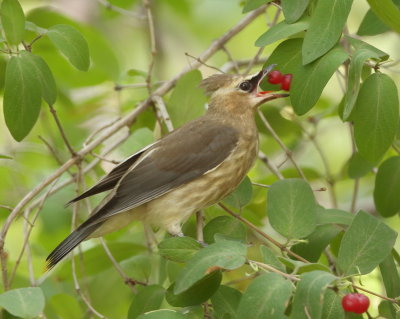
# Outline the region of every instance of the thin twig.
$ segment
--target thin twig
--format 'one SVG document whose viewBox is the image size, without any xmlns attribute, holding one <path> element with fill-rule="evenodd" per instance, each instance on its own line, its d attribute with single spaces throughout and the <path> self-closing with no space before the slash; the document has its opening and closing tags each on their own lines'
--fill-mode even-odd
<svg viewBox="0 0 400 319">
<path fill-rule="evenodd" d="M 229 50 L 227 49 L 225 45 L 223 46 L 222 47 L 222 52 L 223 50 L 226 54 L 228 58 L 228 61 L 231 61 L 234 66 L 235 73 L 239 74 L 240 70 L 237 64 L 235 59 L 233 57 Z"/>
<path fill-rule="evenodd" d="M 59 179 L 55 180 L 49 189 L 43 197 L 37 208 L 37 210 L 31 221 L 29 221 L 29 216 L 30 210 L 28 209 L 26 210 L 24 226 L 24 241 L 20 252 L 10 276 L 9 281 L 9 285 L 11 286 L 24 253 L 25 249 L 28 247 L 29 243 L 29 238 L 32 230 L 39 215 L 43 208 L 44 204 L 50 193 L 58 181 Z M 31 264 L 30 267 L 31 269 Z"/>
<path fill-rule="evenodd" d="M 71 258 L 72 274 L 74 283 L 74 287 L 76 291 L 79 295 L 91 313 L 92 313 L 100 318 L 106 318 L 93 307 L 88 298 L 84 293 L 81 288 L 77 277 L 76 264 L 74 256 L 74 252 L 72 250 L 71 254 Z M 76 221 L 79 209 L 80 203 L 79 201 L 74 205 L 73 210 L 71 228 L 72 232 L 76 227 Z M 79 164 L 77 164 L 78 169 L 77 178 L 77 184 L 76 193 L 78 194 L 82 193 L 80 188 L 82 177 L 82 172 L 81 168 Z"/>
<path fill-rule="evenodd" d="M 223 73 L 227 73 L 231 71 L 235 68 L 235 64 L 236 65 L 240 68 L 250 67 L 249 66 L 250 64 L 254 64 L 251 66 L 263 64 L 267 61 L 267 57 L 257 57 L 257 59 L 254 58 L 252 59 L 236 60 L 234 65 L 231 61 L 226 62 L 220 69 Z M 245 76 L 250 70 L 248 72 L 246 71 L 244 72 Z"/>
<path fill-rule="evenodd" d="M 76 153 L 73 149 L 65 133 L 60 121 L 54 108 L 51 104 L 48 104 L 50 111 L 54 119 L 59 130 L 63 140 L 72 157 L 74 157 L 77 155 Z"/>
<path fill-rule="evenodd" d="M 263 114 L 260 110 L 258 110 L 258 114 L 262 121 L 264 125 L 271 134 L 275 140 L 285 152 L 285 153 L 301 177 L 306 181 L 307 181 L 307 179 L 299 165 L 296 162 L 293 157 L 292 152 L 293 151 L 289 150 L 277 134 Z"/>
<path fill-rule="evenodd" d="M 0 205 L 0 208 L 10 211 L 14 210 L 12 209 L 14 208 L 6 205 Z"/>
<path fill-rule="evenodd" d="M 105 252 L 120 276 L 123 280 L 125 284 L 127 284 L 132 291 L 134 293 L 138 292 L 134 286 L 138 284 L 146 286 L 147 285 L 146 283 L 135 280 L 126 275 L 118 263 L 115 259 L 106 243 L 103 238 L 99 238 Z"/>
<path fill-rule="evenodd" d="M 262 184 L 260 183 L 252 182 L 252 186 L 253 185 L 265 188 L 269 188 L 272 186 L 270 185 Z"/>
<path fill-rule="evenodd" d="M 41 136 L 39 134 L 39 139 L 46 145 L 49 150 L 51 154 L 59 165 L 62 165 L 63 163 L 63 162 L 58 155 L 58 154 L 55 150 L 52 145 Z M 74 174 L 69 170 L 67 170 L 68 174 L 70 174 L 71 177 L 74 177 Z"/>
<path fill-rule="evenodd" d="M 224 209 L 225 211 L 245 224 L 253 230 L 281 249 L 281 250 L 286 252 L 300 261 L 307 263 L 309 263 L 309 261 L 293 252 L 286 247 L 258 228 L 253 224 L 237 214 L 232 211 L 223 204 L 219 203 L 218 205 Z"/>
<path fill-rule="evenodd" d="M 336 182 L 332 174 L 330 166 L 326 156 L 319 143 L 316 137 L 317 135 L 317 125 L 315 122 L 315 131 L 314 133 L 310 133 L 306 131 L 304 127 L 301 124 L 300 126 L 302 130 L 305 134 L 310 140 L 311 141 L 320 157 L 325 170 L 325 178 L 329 186 L 329 192 L 331 200 L 331 203 L 333 208 L 337 208 L 337 201 L 335 189 L 335 184 Z"/>
<path fill-rule="evenodd" d="M 139 13 L 124 9 L 114 5 L 109 2 L 110 1 L 104 0 L 97 0 L 97 1 L 108 9 L 115 12 L 131 17 L 142 20 L 145 19 L 145 16 Z"/>
<path fill-rule="evenodd" d="M 400 304 L 400 301 L 393 298 L 387 297 L 377 293 L 371 291 L 360 286 L 353 284 L 352 283 L 352 287 L 354 287 L 356 289 L 361 290 L 370 294 L 376 296 L 380 298 L 391 302 L 396 304 Z"/>
<path fill-rule="evenodd" d="M 147 88 L 149 84 L 145 83 L 134 83 L 132 84 L 117 84 L 114 86 L 114 90 L 117 91 L 119 91 L 128 88 Z M 166 81 L 160 81 L 156 82 L 153 82 L 152 85 L 153 87 L 162 85 Z"/>
<path fill-rule="evenodd" d="M 105 157 L 101 155 L 97 154 L 94 152 L 90 152 L 90 154 L 99 159 L 106 162 L 117 165 L 120 164 L 120 161 L 112 160 Z"/>
<path fill-rule="evenodd" d="M 360 184 L 359 178 L 356 178 L 354 181 L 353 193 L 352 194 L 351 204 L 350 211 L 355 214 L 357 205 L 357 200 L 359 188 L 359 182 Z M 353 157 L 356 153 L 357 149 L 355 142 L 353 127 L 351 123 L 348 124 L 350 134 L 352 151 L 352 155 Z"/>
<path fill-rule="evenodd" d="M 192 55 L 186 52 L 185 51 L 185 56 L 189 57 L 195 60 L 200 63 L 200 64 L 212 69 L 213 69 L 221 73 L 225 73 L 222 70 L 214 66 L 212 66 L 206 63 L 199 58 Z M 232 60 L 231 63 L 233 64 Z"/>
<path fill-rule="evenodd" d="M 258 156 L 258 157 L 269 169 L 277 178 L 281 180 L 285 178 L 283 176 L 280 172 L 268 158 L 262 151 L 259 151 Z"/>
<path fill-rule="evenodd" d="M 298 276 L 294 275 L 288 274 L 279 270 L 275 268 L 270 265 L 260 262 L 252 260 L 248 260 L 249 262 L 255 264 L 263 269 L 276 273 L 292 281 L 299 281 L 300 279 Z"/>
<path fill-rule="evenodd" d="M 152 95 L 145 100 L 139 103 L 135 109 L 116 122 L 101 134 L 77 152 L 77 156 L 71 158 L 34 188 L 25 195 L 9 215 L 1 228 L 0 237 L 0 258 L 2 270 L 3 281 L 3 285 L 6 291 L 8 287 L 7 280 L 7 255 L 4 250 L 5 239 L 11 224 L 20 213 L 23 208 L 45 188 L 72 166 L 78 162 L 87 154 L 124 127 L 129 125 L 136 119 L 138 115 L 145 111 L 152 103 Z M 254 20 L 265 11 L 266 5 L 262 6 L 248 14 L 233 27 L 210 45 L 198 58 L 202 61 L 206 61 L 218 51 L 220 50 L 221 46 L 225 44 L 241 31 Z M 179 79 L 188 72 L 201 66 L 200 62 L 196 61 L 186 66 L 170 80 L 163 83 L 159 88 L 154 91 L 153 95 L 163 96 L 171 90 Z"/>
<path fill-rule="evenodd" d="M 150 0 L 143 0 L 143 5 L 146 11 L 148 26 L 149 35 L 151 48 L 151 59 L 149 64 L 146 78 L 146 82 L 149 95 L 152 93 L 152 75 L 156 57 L 157 53 L 156 41 L 155 32 L 155 28 L 154 21 L 151 9 Z"/>
<path fill-rule="evenodd" d="M 165 104 L 163 100 L 160 96 L 153 96 L 153 100 L 159 117 L 162 119 L 166 126 L 169 132 L 173 131 L 174 130 L 172 122 L 169 115 Z"/>
<path fill-rule="evenodd" d="M 260 63 L 260 57 L 264 49 L 264 47 L 260 47 L 262 48 L 259 48 L 256 54 L 253 59 L 251 59 L 244 73 L 244 75 L 250 74 L 249 73 L 252 69 L 255 64 Z M 238 65 L 237 62 L 236 65 Z M 266 62 L 266 59 L 265 60 Z"/>
</svg>

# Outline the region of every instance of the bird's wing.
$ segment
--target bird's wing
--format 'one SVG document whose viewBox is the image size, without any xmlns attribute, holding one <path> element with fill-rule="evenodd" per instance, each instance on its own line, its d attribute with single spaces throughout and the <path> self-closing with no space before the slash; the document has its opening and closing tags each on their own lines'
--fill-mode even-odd
<svg viewBox="0 0 400 319">
<path fill-rule="evenodd" d="M 111 216 L 138 206 L 162 195 L 182 185 L 187 183 L 213 169 L 223 162 L 235 148 L 238 142 L 238 134 L 235 128 L 210 121 L 204 121 L 200 119 L 166 136 L 155 145 L 147 150 L 121 179 L 116 187 L 114 195 L 101 209 L 89 218 L 84 224 L 88 226 L 96 224 L 105 220 Z"/>
<path fill-rule="evenodd" d="M 73 203 L 90 196 L 109 190 L 113 189 L 118 183 L 121 178 L 132 166 L 146 150 L 158 142 L 156 142 L 149 145 L 132 155 L 121 163 L 115 167 L 103 178 L 96 184 L 85 192 L 69 201 L 66 205 L 67 206 Z"/>
</svg>

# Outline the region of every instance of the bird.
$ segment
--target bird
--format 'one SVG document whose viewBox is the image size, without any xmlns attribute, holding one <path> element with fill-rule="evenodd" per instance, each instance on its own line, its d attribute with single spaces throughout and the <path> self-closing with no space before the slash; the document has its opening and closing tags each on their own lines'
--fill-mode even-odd
<svg viewBox="0 0 400 319">
<path fill-rule="evenodd" d="M 135 220 L 165 229 L 173 236 L 183 236 L 181 226 L 193 213 L 217 203 L 233 191 L 239 185 L 255 162 L 258 152 L 258 133 L 255 120 L 255 114 L 258 106 L 269 101 L 289 95 L 270 91 L 261 91 L 260 84 L 275 65 L 271 65 L 252 75 L 215 74 L 202 80 L 199 85 L 210 98 L 207 109 L 204 115 L 185 124 L 132 155 L 113 169 L 95 185 L 69 202 L 68 205 L 93 195 L 112 190 L 101 205 L 79 226 L 50 253 L 46 260 L 46 269 L 51 269 L 84 240 L 102 236 L 126 226 Z"/>
</svg>

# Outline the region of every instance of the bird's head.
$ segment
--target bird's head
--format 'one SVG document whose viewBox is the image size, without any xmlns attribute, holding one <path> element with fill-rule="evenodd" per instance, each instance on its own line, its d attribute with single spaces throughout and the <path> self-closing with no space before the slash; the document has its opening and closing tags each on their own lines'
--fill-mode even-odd
<svg viewBox="0 0 400 319">
<path fill-rule="evenodd" d="M 273 68 L 276 65 L 271 65 L 254 75 L 242 76 L 243 75 L 220 74 L 213 75 L 203 80 L 200 85 L 204 89 L 207 94 L 211 95 L 209 106 L 210 110 L 223 111 L 227 111 L 230 113 L 241 113 L 254 112 L 258 106 L 268 101 L 282 97 L 286 97 L 289 95 L 267 91 L 263 91 L 259 88 L 262 81 Z"/>
</svg>

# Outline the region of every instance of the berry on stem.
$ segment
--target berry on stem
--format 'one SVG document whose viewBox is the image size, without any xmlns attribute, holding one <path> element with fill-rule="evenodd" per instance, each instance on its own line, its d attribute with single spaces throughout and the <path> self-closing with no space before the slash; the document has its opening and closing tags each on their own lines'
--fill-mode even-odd
<svg viewBox="0 0 400 319">
<path fill-rule="evenodd" d="M 368 297 L 362 294 L 356 293 L 351 293 L 353 294 L 348 294 L 342 298 L 342 305 L 343 309 L 347 312 L 352 312 L 357 314 L 361 314 L 367 311 L 369 306 L 370 302 Z"/>
<path fill-rule="evenodd" d="M 277 70 L 274 70 L 268 73 L 268 82 L 272 84 L 280 84 L 283 78 L 283 76 L 281 72 Z"/>
<path fill-rule="evenodd" d="M 281 81 L 281 89 L 284 90 L 289 91 L 290 89 L 291 82 L 293 75 L 291 74 L 286 74 L 284 75 L 283 76 L 283 77 Z"/>
</svg>

